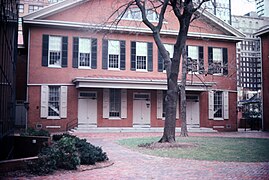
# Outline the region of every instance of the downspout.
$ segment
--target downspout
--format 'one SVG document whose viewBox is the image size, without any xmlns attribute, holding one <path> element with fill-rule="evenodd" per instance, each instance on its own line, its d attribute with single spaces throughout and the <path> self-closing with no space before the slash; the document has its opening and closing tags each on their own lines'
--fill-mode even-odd
<svg viewBox="0 0 269 180">
<path fill-rule="evenodd" d="M 29 66 L 30 56 L 29 58 L 30 52 L 30 29 L 29 27 L 28 36 L 28 43 L 27 58 L 27 78 L 26 82 L 27 81 L 26 96 L 26 103 L 28 103 L 27 105 L 28 105 L 26 109 L 27 110 L 26 117 L 26 131 L 28 127 L 28 117 L 29 103 L 29 86 L 28 88 L 29 80 L 29 68 L 30 70 Z"/>
<path fill-rule="evenodd" d="M 259 39 L 260 48 L 261 66 L 261 115 L 262 123 L 261 127 L 262 125 L 261 129 L 264 130 L 264 111 L 263 113 L 264 108 L 263 105 L 264 107 L 263 98 L 263 61 L 262 46 L 262 42 L 260 36 Z"/>
</svg>

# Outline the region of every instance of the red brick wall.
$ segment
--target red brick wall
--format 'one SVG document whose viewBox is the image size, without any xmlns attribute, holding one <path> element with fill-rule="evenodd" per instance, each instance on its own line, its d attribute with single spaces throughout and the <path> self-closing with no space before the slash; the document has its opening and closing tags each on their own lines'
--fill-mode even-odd
<svg viewBox="0 0 269 180">
<path fill-rule="evenodd" d="M 263 103 L 263 129 L 269 131 L 269 113 L 268 109 L 269 105 L 269 33 L 262 35 L 262 85 Z"/>
</svg>

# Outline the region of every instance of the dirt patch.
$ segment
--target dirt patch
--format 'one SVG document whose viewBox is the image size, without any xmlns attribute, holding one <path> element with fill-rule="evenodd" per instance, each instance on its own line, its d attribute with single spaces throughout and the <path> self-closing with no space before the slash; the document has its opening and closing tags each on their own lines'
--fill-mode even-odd
<svg viewBox="0 0 269 180">
<path fill-rule="evenodd" d="M 198 144 L 192 143 L 179 143 L 181 142 L 167 143 L 169 142 L 165 143 L 154 142 L 152 143 L 148 143 L 137 145 L 142 148 L 153 149 L 159 149 L 176 148 L 193 148 L 198 147 Z"/>
</svg>

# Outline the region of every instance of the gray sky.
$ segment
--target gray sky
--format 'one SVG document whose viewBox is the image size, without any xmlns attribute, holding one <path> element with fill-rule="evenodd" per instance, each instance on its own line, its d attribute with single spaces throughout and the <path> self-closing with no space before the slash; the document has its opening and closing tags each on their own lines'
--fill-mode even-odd
<svg viewBox="0 0 269 180">
<path fill-rule="evenodd" d="M 232 14 L 233 15 L 243 15 L 251 11 L 255 11 L 256 6 L 255 5 L 255 0 L 231 0 Z"/>
</svg>

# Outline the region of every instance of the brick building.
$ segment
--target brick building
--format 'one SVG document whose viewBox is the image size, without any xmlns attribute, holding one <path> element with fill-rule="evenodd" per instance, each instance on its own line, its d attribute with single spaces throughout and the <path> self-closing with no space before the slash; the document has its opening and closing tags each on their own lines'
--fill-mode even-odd
<svg viewBox="0 0 269 180">
<path fill-rule="evenodd" d="M 262 61 L 262 96 L 263 114 L 263 130 L 268 131 L 269 131 L 269 114 L 268 110 L 269 104 L 269 60 L 269 50 L 268 52 L 269 46 L 269 26 L 267 25 L 259 30 L 259 31 L 255 34 L 261 38 L 261 43 Z"/>
<path fill-rule="evenodd" d="M 162 127 L 164 123 L 165 108 L 164 99 L 166 91 L 166 75 L 163 66 L 163 61 L 159 55 L 150 30 L 142 24 L 140 11 L 136 9 L 128 10 L 117 27 L 108 23 L 107 18 L 121 5 L 109 0 L 102 1 L 78 0 L 68 0 L 47 7 L 23 17 L 24 35 L 27 43 L 28 53 L 28 100 L 29 104 L 28 123 L 30 127 L 42 128 L 53 131 L 64 131 L 69 124 L 78 124 L 78 128 L 86 130 L 92 127 Z M 229 131 L 237 129 L 236 112 L 236 42 L 242 40 L 243 34 L 211 14 L 205 11 L 200 19 L 193 22 L 190 28 L 187 42 L 188 56 L 194 59 L 188 75 L 186 91 L 187 95 L 187 125 L 195 127 L 205 127 Z M 162 38 L 168 51 L 172 54 L 178 27 L 172 12 L 167 11 L 162 34 Z M 155 12 L 149 10 L 149 17 L 152 22 L 156 21 L 157 16 Z M 181 125 L 178 106 L 177 117 L 177 126 Z"/>
</svg>

